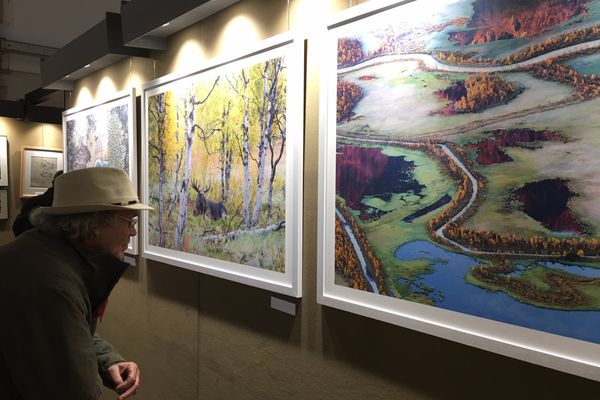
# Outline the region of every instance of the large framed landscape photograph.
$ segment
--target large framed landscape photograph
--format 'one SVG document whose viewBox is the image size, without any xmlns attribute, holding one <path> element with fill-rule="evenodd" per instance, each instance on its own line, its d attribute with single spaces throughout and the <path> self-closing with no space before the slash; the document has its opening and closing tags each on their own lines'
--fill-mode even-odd
<svg viewBox="0 0 600 400">
<path fill-rule="evenodd" d="M 64 172 L 91 167 L 110 167 L 119 168 L 127 171 L 134 187 L 137 188 L 136 120 L 135 87 L 115 94 L 96 102 L 69 109 L 63 112 L 63 132 Z M 134 255 L 138 254 L 137 236 L 132 238 L 127 252 Z"/>
<path fill-rule="evenodd" d="M 302 91 L 304 56 L 303 42 L 286 35 L 271 38 L 233 58 L 212 60 L 196 70 L 169 75 L 143 85 L 142 106 L 143 141 L 142 152 L 142 189 L 143 201 L 155 208 L 142 221 L 144 257 L 215 276 L 296 297 L 301 297 L 301 240 L 303 113 Z"/>
<path fill-rule="evenodd" d="M 318 298 L 320 303 L 599 381 L 600 375 L 600 159 L 600 0 L 561 1 L 418 0 L 411 2 L 375 1 L 346 10 L 329 23 L 324 41 L 321 90 L 319 267 Z"/>
</svg>

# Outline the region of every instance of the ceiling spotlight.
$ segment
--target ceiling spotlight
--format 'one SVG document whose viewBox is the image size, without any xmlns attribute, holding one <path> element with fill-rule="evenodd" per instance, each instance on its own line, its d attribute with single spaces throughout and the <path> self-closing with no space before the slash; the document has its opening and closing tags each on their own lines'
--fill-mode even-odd
<svg viewBox="0 0 600 400">
<path fill-rule="evenodd" d="M 90 64 L 88 64 L 83 67 L 86 68 L 90 67 Z"/>
<path fill-rule="evenodd" d="M 162 24 L 162 27 L 165 27 L 170 25 L 170 22 L 165 22 L 167 23 Z"/>
</svg>

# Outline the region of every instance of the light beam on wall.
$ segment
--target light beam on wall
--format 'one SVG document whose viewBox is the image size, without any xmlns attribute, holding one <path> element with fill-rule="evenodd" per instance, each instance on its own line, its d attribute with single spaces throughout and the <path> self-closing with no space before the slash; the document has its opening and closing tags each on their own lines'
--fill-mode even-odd
<svg viewBox="0 0 600 400">
<path fill-rule="evenodd" d="M 244 15 L 238 15 L 227 22 L 223 29 L 223 33 L 219 39 L 219 47 L 225 50 L 224 53 L 229 53 L 238 52 L 239 54 L 240 49 L 247 48 L 251 46 L 260 40 L 259 32 L 257 27 L 251 19 Z"/>
<path fill-rule="evenodd" d="M 102 99 L 111 97 L 114 93 L 118 92 L 117 87 L 111 77 L 103 77 L 98 86 L 96 94 L 96 99 Z"/>
<path fill-rule="evenodd" d="M 82 87 L 78 94 L 76 100 L 75 98 L 74 104 L 89 104 L 94 102 L 94 98 L 89 88 L 86 86 L 87 87 Z"/>
<path fill-rule="evenodd" d="M 175 71 L 184 70 L 189 70 L 195 67 L 200 66 L 202 62 L 206 59 L 205 51 L 201 45 L 197 40 L 191 39 L 184 42 L 181 46 L 176 56 L 173 66 Z"/>
</svg>

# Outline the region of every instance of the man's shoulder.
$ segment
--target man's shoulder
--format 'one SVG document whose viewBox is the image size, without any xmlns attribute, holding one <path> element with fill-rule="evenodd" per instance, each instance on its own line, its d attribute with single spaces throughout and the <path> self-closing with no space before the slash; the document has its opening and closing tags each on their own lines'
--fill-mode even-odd
<svg viewBox="0 0 600 400">
<path fill-rule="evenodd" d="M 8 253 L 21 252 L 29 249 L 28 253 L 38 253 L 38 251 L 43 251 L 46 246 L 51 244 L 54 240 L 52 238 L 42 234 L 38 229 L 31 229 L 18 236 L 12 241 L 0 246 L 0 253 Z"/>
<path fill-rule="evenodd" d="M 3 276 L 11 276 L 15 279 L 20 278 L 25 280 L 29 276 L 30 279 L 38 282 L 47 279 L 54 279 L 61 276 L 66 278 L 70 276 L 74 273 L 72 264 L 77 261 L 77 257 L 75 253 L 64 239 L 55 238 L 44 235 L 37 229 L 33 229 L 25 232 L 10 243 L 0 247 L 0 257 L 3 261 L 0 271 Z"/>
</svg>

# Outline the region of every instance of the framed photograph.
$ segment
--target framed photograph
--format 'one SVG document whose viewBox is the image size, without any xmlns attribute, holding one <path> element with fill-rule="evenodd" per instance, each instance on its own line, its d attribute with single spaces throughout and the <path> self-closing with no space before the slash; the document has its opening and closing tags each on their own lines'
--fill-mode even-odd
<svg viewBox="0 0 600 400">
<path fill-rule="evenodd" d="M 21 165 L 20 198 L 32 197 L 43 193 L 52 186 L 52 181 L 55 174 L 64 167 L 62 149 L 58 149 L 30 146 L 21 146 Z"/>
<path fill-rule="evenodd" d="M 118 93 L 114 96 L 101 102 L 70 109 L 63 112 L 63 137 L 65 153 L 65 172 L 83 168 L 96 167 L 111 167 L 120 168 L 128 171 L 135 185 L 137 162 L 136 158 L 135 111 L 135 89 Z"/>
<path fill-rule="evenodd" d="M 8 190 L 6 189 L 0 189 L 0 220 L 5 220 L 9 218 L 8 197 Z"/>
<path fill-rule="evenodd" d="M 331 21 L 323 35 L 320 147 L 320 186 L 318 299 L 319 303 L 599 381 L 600 375 L 600 212 L 597 203 L 600 186 L 600 166 L 597 110 L 600 105 L 600 17 L 598 0 L 575 4 L 567 1 L 533 2 L 478 0 L 418 0 L 411 2 L 374 1 L 346 10 Z"/>
<path fill-rule="evenodd" d="M 7 136 L 0 136 L 0 186 L 8 186 L 9 182 L 8 167 L 8 145 Z"/>
<path fill-rule="evenodd" d="M 133 187 L 137 189 L 137 168 L 135 114 L 135 87 L 130 90 L 120 92 L 109 98 L 99 102 L 69 109 L 63 112 L 64 171 L 66 172 L 83 168 L 96 167 L 110 167 L 119 168 L 127 171 L 131 179 Z M 131 239 L 128 254 L 138 254 L 137 236 Z"/>
<path fill-rule="evenodd" d="M 142 222 L 142 255 L 147 258 L 296 297 L 301 297 L 301 245 L 303 106 L 303 43 L 287 35 L 272 38 L 232 59 L 213 60 L 198 70 L 166 76 L 143 86 L 142 103 L 142 200 L 154 208 Z"/>
</svg>

